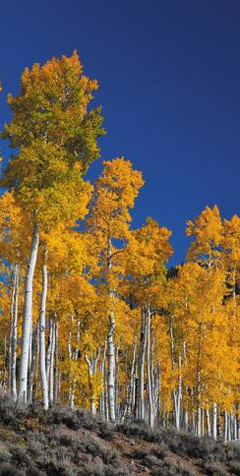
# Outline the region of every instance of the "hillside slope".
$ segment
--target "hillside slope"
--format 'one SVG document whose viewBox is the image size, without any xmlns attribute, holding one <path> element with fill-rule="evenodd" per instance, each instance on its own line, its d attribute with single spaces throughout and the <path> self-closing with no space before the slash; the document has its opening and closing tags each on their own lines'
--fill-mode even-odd
<svg viewBox="0 0 240 476">
<path fill-rule="evenodd" d="M 122 425 L 115 427 L 91 416 L 88 412 L 81 410 L 72 410 L 60 407 L 55 407 L 45 414 L 40 407 L 29 406 L 17 408 L 3 395 L 0 399 L 0 475 L 30 476 L 52 475 L 100 475 L 176 475 L 223 475 L 240 474 L 240 445 L 217 443 L 210 439 L 199 439 L 193 436 L 162 429 L 152 430 L 141 424 Z"/>
</svg>

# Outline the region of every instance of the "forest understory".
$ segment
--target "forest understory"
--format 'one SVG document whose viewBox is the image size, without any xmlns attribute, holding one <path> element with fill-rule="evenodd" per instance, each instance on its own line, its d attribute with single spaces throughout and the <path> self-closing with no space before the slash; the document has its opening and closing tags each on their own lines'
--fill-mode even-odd
<svg viewBox="0 0 240 476">
<path fill-rule="evenodd" d="M 198 476 L 202 475 L 223 476 L 240 474 L 240 444 L 216 442 L 211 438 L 199 438 L 195 435 L 168 429 L 152 429 L 140 422 L 119 425 L 103 422 L 100 417 L 92 416 L 89 411 L 81 409 L 72 410 L 58 405 L 45 412 L 40 405 L 29 406 L 23 404 L 17 407 L 8 397 L 1 394 L 0 399 L 0 474 L 10 476 L 40 476 L 47 475 L 51 476 L 60 475 L 64 476 L 83 475 L 101 476 L 156 475 L 171 475 Z"/>
</svg>

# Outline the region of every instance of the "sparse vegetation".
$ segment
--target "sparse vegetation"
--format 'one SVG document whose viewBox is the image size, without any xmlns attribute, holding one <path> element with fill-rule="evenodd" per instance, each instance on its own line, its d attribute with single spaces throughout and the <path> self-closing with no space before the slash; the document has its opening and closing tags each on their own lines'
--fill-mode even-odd
<svg viewBox="0 0 240 476">
<path fill-rule="evenodd" d="M 0 398 L 0 413 L 1 417 L 0 438 L 0 475 L 32 476 L 55 475 L 69 476 L 80 475 L 125 476 L 138 474 L 191 476 L 204 474 L 213 476 L 238 475 L 240 471 L 240 448 L 237 444 L 217 442 L 210 438 L 198 438 L 192 435 L 163 428 L 152 429 L 140 422 L 115 426 L 104 422 L 98 417 L 94 417 L 87 411 L 81 409 L 75 410 L 58 406 L 52 408 L 46 414 L 38 405 L 32 406 L 23 405 L 19 407 L 2 394 Z"/>
</svg>

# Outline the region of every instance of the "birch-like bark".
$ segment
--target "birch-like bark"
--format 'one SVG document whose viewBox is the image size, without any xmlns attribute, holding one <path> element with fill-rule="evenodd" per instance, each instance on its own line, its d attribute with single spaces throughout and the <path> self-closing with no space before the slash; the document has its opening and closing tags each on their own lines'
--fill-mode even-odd
<svg viewBox="0 0 240 476">
<path fill-rule="evenodd" d="M 151 312 L 149 308 L 147 310 L 147 366 L 148 388 L 148 392 L 149 414 L 149 423 L 150 427 L 154 427 L 155 419 L 154 405 L 153 398 L 153 383 L 152 379 L 151 358 Z"/>
<path fill-rule="evenodd" d="M 30 404 L 32 404 L 33 386 L 32 366 L 32 362 L 33 346 L 34 345 L 33 340 L 33 323 L 31 319 L 31 326 L 29 340 L 29 353 L 28 370 L 28 374 L 27 393 L 27 402 Z"/>
<path fill-rule="evenodd" d="M 52 343 L 50 357 L 50 362 L 49 381 L 49 404 L 53 405 L 54 395 L 54 365 L 55 345 L 55 321 L 53 321 L 53 322 Z"/>
<path fill-rule="evenodd" d="M 49 325 L 50 326 L 49 328 L 48 343 L 46 355 L 46 371 L 47 377 L 48 387 L 49 389 L 49 384 L 50 366 L 51 353 L 53 334 L 53 322 L 51 319 Z"/>
<path fill-rule="evenodd" d="M 205 433 L 205 411 L 203 408 L 201 411 L 201 436 L 204 437 Z"/>
<path fill-rule="evenodd" d="M 201 396 L 200 391 L 200 370 L 198 370 L 197 373 L 197 434 L 200 438 L 201 434 L 201 411 L 200 400 Z"/>
<path fill-rule="evenodd" d="M 188 411 L 186 410 L 184 410 L 184 430 L 187 431 L 188 431 Z"/>
<path fill-rule="evenodd" d="M 213 435 L 212 435 L 215 440 L 217 440 L 217 405 L 214 401 L 212 408 L 212 431 Z"/>
<path fill-rule="evenodd" d="M 111 304 L 108 317 L 109 321 L 109 329 L 107 337 L 108 349 L 108 397 L 109 417 L 110 421 L 115 422 L 116 418 L 115 401 L 115 350 L 114 339 L 115 325 L 116 327 L 114 312 L 112 306 L 112 302 L 114 293 L 112 289 L 109 289 L 109 296 Z M 112 253 L 111 249 L 112 249 L 111 237 L 108 238 L 107 263 L 107 272 L 111 275 L 112 263 Z"/>
<path fill-rule="evenodd" d="M 37 362 L 39 350 L 39 320 L 38 320 L 33 338 L 32 347 L 32 352 L 31 367 L 29 370 L 29 377 L 28 390 L 29 388 L 28 397 L 28 402 L 31 403 L 33 402 L 34 392 L 33 394 L 34 380 L 35 378 L 35 385 L 37 385 Z M 35 392 L 36 396 L 37 392 Z"/>
<path fill-rule="evenodd" d="M 118 423 L 119 415 L 119 407 L 118 403 L 119 385 L 119 357 L 118 348 L 115 348 L 115 389 L 114 393 L 115 403 L 115 418 Z"/>
<path fill-rule="evenodd" d="M 96 356 L 92 356 L 91 360 L 89 359 L 87 355 L 85 355 L 85 360 L 88 366 L 89 384 L 91 394 L 90 401 L 90 408 L 91 414 L 95 415 L 96 413 L 96 400 L 94 388 L 92 381 L 93 376 L 96 374 L 97 367 L 97 363 L 99 359 L 100 355 L 100 347 L 98 347 Z"/>
<path fill-rule="evenodd" d="M 5 333 L 4 340 L 4 356 L 3 365 L 1 369 L 1 388 L 5 390 L 6 386 L 6 379 L 7 361 L 7 353 L 8 355 L 7 348 L 7 336 Z"/>
<path fill-rule="evenodd" d="M 237 438 L 237 418 L 236 413 L 233 418 L 234 418 L 234 432 L 233 439 L 236 440 Z"/>
<path fill-rule="evenodd" d="M 39 225 L 35 224 L 32 237 L 31 249 L 27 271 L 25 279 L 24 307 L 23 312 L 23 326 L 22 349 L 20 367 L 19 384 L 18 401 L 27 401 L 27 387 L 28 373 L 29 351 L 29 345 L 31 328 L 32 320 L 32 306 L 33 284 L 33 280 L 34 274 L 37 258 L 39 242 L 39 233 L 38 226 Z"/>
<path fill-rule="evenodd" d="M 132 413 L 135 399 L 134 396 L 134 377 L 135 371 L 136 353 L 137 343 L 136 338 L 133 345 L 133 352 L 131 369 L 130 378 L 127 393 L 127 400 L 126 411 L 126 415 L 128 418 L 131 414 Z"/>
<path fill-rule="evenodd" d="M 160 422 L 160 394 L 161 378 L 161 374 L 160 363 L 158 362 L 155 367 L 154 372 L 154 390 L 155 410 L 155 425 L 158 425 Z"/>
<path fill-rule="evenodd" d="M 147 334 L 147 326 L 146 311 L 142 307 L 141 312 L 141 333 L 140 337 L 139 356 L 138 380 L 138 408 L 137 410 L 139 419 L 144 420 L 145 416 L 144 393 L 144 379 L 145 357 L 146 352 Z"/>
<path fill-rule="evenodd" d="M 12 344 L 12 362 L 11 373 L 12 393 L 12 397 L 15 402 L 17 399 L 17 380 L 16 375 L 17 353 L 17 340 L 18 334 L 17 336 L 18 330 L 18 308 L 19 288 L 20 270 L 18 265 L 16 265 L 16 282 L 15 297 L 14 306 L 13 323 Z"/>
<path fill-rule="evenodd" d="M 106 345 L 104 351 L 104 359 L 105 363 L 104 368 L 104 398 L 105 416 L 105 420 L 108 421 L 109 421 L 109 415 L 108 396 L 108 376 L 106 362 L 107 345 L 107 341 L 106 340 Z"/>
<path fill-rule="evenodd" d="M 43 405 L 45 410 L 49 409 L 48 394 L 48 390 L 46 370 L 45 339 L 46 317 L 45 319 L 46 313 L 47 287 L 48 285 L 47 270 L 47 266 L 45 262 L 46 258 L 46 249 L 44 255 L 44 262 L 42 266 L 42 288 L 41 299 L 39 320 L 40 328 L 40 366 L 41 382 Z"/>
<path fill-rule="evenodd" d="M 228 439 L 228 414 L 225 410 L 224 415 L 224 441 L 226 442 Z"/>
<path fill-rule="evenodd" d="M 13 326 L 13 322 L 14 316 L 13 318 L 14 310 L 15 293 L 16 281 L 16 274 L 14 271 L 13 274 L 12 290 L 11 294 L 10 313 L 10 334 L 9 339 L 8 360 L 8 388 L 10 396 L 12 396 L 12 375 L 11 371 L 12 365 L 12 344 Z"/>
<path fill-rule="evenodd" d="M 55 405 L 58 401 L 59 391 L 59 374 L 58 355 L 58 324 L 57 315 L 55 312 L 54 316 L 54 320 L 55 324 L 54 328 L 55 332 L 55 345 L 54 364 L 54 401 Z"/>
<path fill-rule="evenodd" d="M 179 430 L 180 428 L 181 407 L 182 397 L 182 378 L 181 371 L 182 373 L 181 366 L 181 354 L 179 353 L 178 363 L 179 373 L 178 382 L 178 386 L 176 398 L 176 429 Z"/>
<path fill-rule="evenodd" d="M 9 353 L 9 392 L 11 397 L 15 402 L 17 399 L 17 390 L 16 373 L 17 351 L 17 336 L 18 314 L 18 307 L 19 285 L 19 266 L 15 264 L 14 271 L 14 280 L 11 301 L 11 328 L 10 332 Z"/>
<path fill-rule="evenodd" d="M 99 399 L 99 407 L 100 415 L 102 416 L 103 420 L 106 420 L 105 409 L 105 370 L 106 350 L 106 343 L 103 350 L 103 356 L 101 362 L 100 360 L 100 365 L 101 385 L 101 391 Z"/>
<path fill-rule="evenodd" d="M 231 441 L 232 439 L 232 415 L 230 414 L 228 414 L 228 422 L 227 426 L 228 430 L 228 441 Z"/>
<path fill-rule="evenodd" d="M 191 415 L 191 429 L 194 433 L 195 432 L 196 426 L 195 421 L 195 417 L 194 400 L 194 390 L 195 389 L 191 388 L 191 404 L 192 408 Z"/>
<path fill-rule="evenodd" d="M 112 310 L 110 310 L 109 315 L 109 330 L 107 338 L 108 344 L 108 398 L 109 414 L 109 418 L 111 422 L 115 422 L 116 417 L 115 412 L 115 348 L 113 339 L 114 335 L 115 327 L 115 321 L 114 314 Z"/>
<path fill-rule="evenodd" d="M 178 387 L 173 390 L 174 412 L 174 424 L 177 431 L 180 429 L 180 421 L 181 409 L 182 391 L 182 387 L 181 366 L 181 355 L 179 352 L 178 363 L 178 369 L 179 373 L 178 380 Z M 172 317 L 171 315 L 170 324 L 170 329 L 169 327 L 170 334 L 171 356 L 172 367 L 172 371 L 174 371 L 175 367 L 175 360 L 174 353 L 175 351 L 173 329 L 173 324 Z"/>
<path fill-rule="evenodd" d="M 207 432 L 207 436 L 209 436 L 210 438 L 211 434 L 211 427 L 210 414 L 209 409 L 206 409 L 206 422 Z"/>
</svg>

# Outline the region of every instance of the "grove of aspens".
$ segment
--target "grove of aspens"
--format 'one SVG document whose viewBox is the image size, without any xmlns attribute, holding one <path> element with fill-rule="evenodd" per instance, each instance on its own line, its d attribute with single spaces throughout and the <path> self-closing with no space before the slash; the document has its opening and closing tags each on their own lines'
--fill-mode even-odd
<svg viewBox="0 0 240 476">
<path fill-rule="evenodd" d="M 9 141 L 12 154 L 6 165 L 2 166 L 0 208 L 0 245 L 1 267 L 0 296 L 0 386 L 16 404 L 41 402 L 45 410 L 58 403 L 64 406 L 82 407 L 116 424 L 140 420 L 152 427 L 162 426 L 227 440 L 240 439 L 240 219 L 235 213 L 229 221 L 221 217 L 218 207 L 206 207 L 198 217 L 190 217 L 186 227 L 189 244 L 185 262 L 173 267 L 168 264 L 174 252 L 170 243 L 171 231 L 148 216 L 142 228 L 134 229 L 131 224 L 131 211 L 144 183 L 143 173 L 134 169 L 131 161 L 121 157 L 103 162 L 102 173 L 93 185 L 84 178 L 93 161 L 100 157 L 98 138 L 105 134 L 101 107 L 90 107 L 99 83 L 86 77 L 78 55 L 75 50 L 71 57 L 52 58 L 42 66 L 36 64 L 22 73 L 19 95 L 7 97 L 12 119 L 4 126 L 1 137 Z"/>
</svg>

